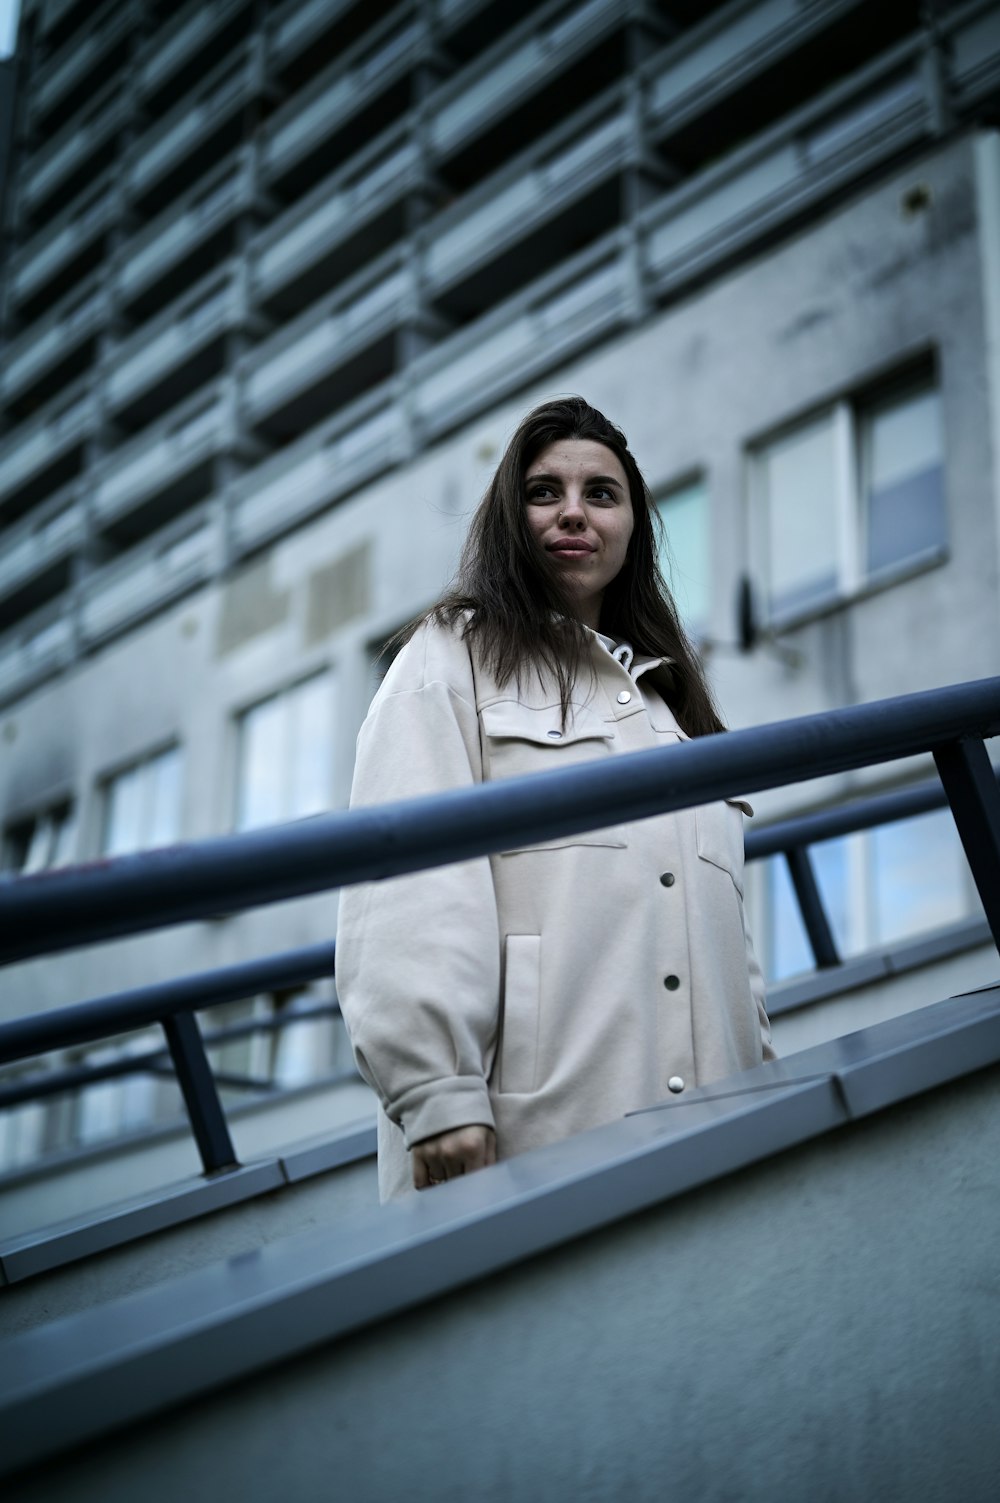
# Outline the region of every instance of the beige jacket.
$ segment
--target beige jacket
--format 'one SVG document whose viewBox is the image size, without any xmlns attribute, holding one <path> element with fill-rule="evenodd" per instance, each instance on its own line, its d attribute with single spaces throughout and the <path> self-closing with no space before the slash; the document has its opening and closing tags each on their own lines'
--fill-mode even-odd
<svg viewBox="0 0 1000 1503">
<path fill-rule="evenodd" d="M 337 986 L 359 1067 L 380 1098 L 379 1175 L 383 1200 L 412 1187 L 408 1144 L 474 1122 L 494 1126 L 501 1158 L 550 1142 L 772 1058 L 762 978 L 747 934 L 743 906 L 743 807 L 733 801 L 519 847 L 505 853 L 342 891 L 337 944 Z M 669 667 L 661 660 L 637 662 L 629 672 L 593 637 L 594 683 L 585 683 L 563 730 L 555 685 L 532 678 L 500 688 L 456 632 L 425 624 L 394 661 L 360 732 L 352 804 L 372 804 L 674 744 L 685 738 L 657 687 L 669 692 Z"/>
</svg>

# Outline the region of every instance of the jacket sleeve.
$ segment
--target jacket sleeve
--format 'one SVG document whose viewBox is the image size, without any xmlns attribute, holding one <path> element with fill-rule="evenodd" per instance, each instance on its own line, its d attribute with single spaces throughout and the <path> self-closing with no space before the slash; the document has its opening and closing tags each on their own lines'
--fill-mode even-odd
<svg viewBox="0 0 1000 1503">
<path fill-rule="evenodd" d="M 439 1133 L 471 1124 L 495 1125 L 487 1085 L 497 1035 L 500 979 L 498 917 L 490 862 L 486 857 L 342 890 L 337 939 L 337 989 L 360 1071 L 378 1095 L 389 1118 L 403 1129 L 407 1146 Z M 426 627 L 402 650 L 359 733 L 351 806 L 381 803 L 470 785 L 482 779 L 479 729 L 470 674 L 454 673 L 457 684 L 434 674 L 442 664 L 428 662 Z M 464 644 L 452 641 L 452 653 L 468 662 Z"/>
</svg>

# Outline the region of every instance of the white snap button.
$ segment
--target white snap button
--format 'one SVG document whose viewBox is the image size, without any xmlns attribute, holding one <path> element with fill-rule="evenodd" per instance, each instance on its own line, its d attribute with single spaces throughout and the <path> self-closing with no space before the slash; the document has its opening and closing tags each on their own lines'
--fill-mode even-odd
<svg viewBox="0 0 1000 1503">
<path fill-rule="evenodd" d="M 561 739 L 563 734 L 559 729 L 552 729 L 547 732 L 547 737 L 554 739 Z"/>
<path fill-rule="evenodd" d="M 673 1093 L 681 1093 L 684 1089 L 685 1083 L 683 1078 L 675 1075 L 669 1078 L 668 1083 L 668 1089 Z"/>
<path fill-rule="evenodd" d="M 622 690 L 617 694 L 617 699 L 620 704 L 625 704 L 629 703 L 632 697 L 630 691 Z"/>
</svg>

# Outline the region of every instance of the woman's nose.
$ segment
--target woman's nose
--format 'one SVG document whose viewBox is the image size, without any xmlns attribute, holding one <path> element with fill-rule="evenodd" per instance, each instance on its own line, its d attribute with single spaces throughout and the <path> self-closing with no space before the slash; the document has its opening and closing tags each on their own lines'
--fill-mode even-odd
<svg viewBox="0 0 1000 1503">
<path fill-rule="evenodd" d="M 586 515 L 580 498 L 568 494 L 563 500 L 558 519 L 559 525 L 566 530 L 580 530 L 586 526 Z"/>
</svg>

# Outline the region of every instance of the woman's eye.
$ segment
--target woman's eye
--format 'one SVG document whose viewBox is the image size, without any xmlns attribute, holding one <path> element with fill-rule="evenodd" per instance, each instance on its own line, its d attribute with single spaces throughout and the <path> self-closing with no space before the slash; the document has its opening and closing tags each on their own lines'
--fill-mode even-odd
<svg viewBox="0 0 1000 1503">
<path fill-rule="evenodd" d="M 541 500 L 550 499 L 553 495 L 551 488 L 545 485 L 539 485 L 528 488 L 528 500 Z"/>
</svg>

